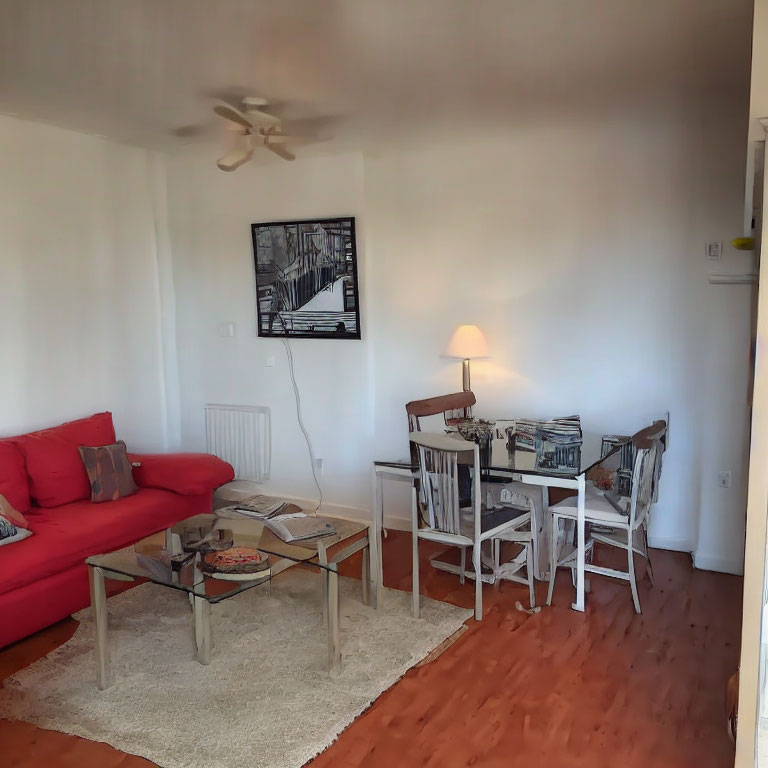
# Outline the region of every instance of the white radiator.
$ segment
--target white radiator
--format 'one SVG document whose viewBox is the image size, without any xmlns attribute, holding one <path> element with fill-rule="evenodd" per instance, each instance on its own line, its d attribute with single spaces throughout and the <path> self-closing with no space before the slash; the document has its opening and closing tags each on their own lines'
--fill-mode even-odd
<svg viewBox="0 0 768 768">
<path fill-rule="evenodd" d="M 246 406 L 215 404 L 205 405 L 206 416 L 206 433 L 207 451 L 233 465 L 236 479 L 249 480 L 259 482 L 269 478 L 271 455 L 270 408 L 261 406 Z"/>
</svg>

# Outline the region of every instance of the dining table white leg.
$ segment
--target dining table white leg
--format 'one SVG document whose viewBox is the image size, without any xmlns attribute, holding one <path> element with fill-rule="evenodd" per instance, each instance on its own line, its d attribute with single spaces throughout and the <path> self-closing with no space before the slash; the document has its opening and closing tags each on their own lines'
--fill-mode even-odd
<svg viewBox="0 0 768 768">
<path fill-rule="evenodd" d="M 368 544 L 362 551 L 361 580 L 361 597 L 364 605 L 370 605 L 371 596 L 370 563 L 369 565 L 370 555 L 370 537 Z M 368 535 L 370 536 L 370 531 Z"/>
<path fill-rule="evenodd" d="M 576 602 L 572 604 L 572 609 L 583 612 L 585 609 L 585 552 L 586 548 L 585 535 L 585 474 L 580 474 L 577 479 L 578 484 L 577 489 L 578 493 L 577 498 L 577 518 L 576 522 L 577 534 L 576 591 Z"/>
<path fill-rule="evenodd" d="M 382 608 L 383 587 L 382 543 L 383 527 L 383 498 L 382 479 L 375 466 L 372 470 L 372 527 L 370 539 L 370 554 L 371 580 L 373 584 L 373 605 L 379 612 Z"/>
</svg>

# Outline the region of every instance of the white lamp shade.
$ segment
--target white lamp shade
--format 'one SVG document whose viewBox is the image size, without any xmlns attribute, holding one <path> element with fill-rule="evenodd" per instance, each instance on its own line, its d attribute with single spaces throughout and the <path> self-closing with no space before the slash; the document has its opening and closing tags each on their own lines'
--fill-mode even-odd
<svg viewBox="0 0 768 768">
<path fill-rule="evenodd" d="M 461 325 L 454 332 L 445 350 L 444 356 L 462 359 L 466 359 L 488 357 L 488 347 L 486 339 L 481 330 L 476 325 Z"/>
</svg>

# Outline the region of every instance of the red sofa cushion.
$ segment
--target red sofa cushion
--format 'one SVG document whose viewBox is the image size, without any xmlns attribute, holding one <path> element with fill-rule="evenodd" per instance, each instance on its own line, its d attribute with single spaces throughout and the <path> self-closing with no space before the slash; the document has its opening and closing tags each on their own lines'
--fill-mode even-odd
<svg viewBox="0 0 768 768">
<path fill-rule="evenodd" d="M 29 491 L 28 480 L 24 457 L 12 440 L 0 440 L 0 495 L 4 496 L 14 509 L 23 514 L 27 512 L 31 505 Z"/>
<path fill-rule="evenodd" d="M 24 455 L 30 486 L 31 497 L 39 507 L 55 507 L 83 499 L 89 499 L 91 490 L 87 474 L 78 451 L 79 445 L 96 446 L 115 444 L 115 435 L 111 412 L 102 412 L 86 418 L 65 423 L 55 427 L 26 434 L 12 439 Z"/>
<path fill-rule="evenodd" d="M 234 478 L 234 470 L 230 464 L 210 454 L 185 453 L 175 454 L 129 454 L 129 461 L 140 462 L 142 466 L 134 467 L 133 473 L 135 482 L 141 487 L 163 488 L 184 495 L 195 495 L 207 493 Z"/>
<path fill-rule="evenodd" d="M 0 557 L 0 595 L 84 562 L 86 557 L 119 549 L 188 517 L 196 512 L 190 498 L 159 489 L 143 489 L 134 494 L 115 501 L 96 505 L 89 501 L 77 501 L 55 509 L 33 509 L 26 515 L 34 535 L 21 541 L 5 546 Z"/>
</svg>

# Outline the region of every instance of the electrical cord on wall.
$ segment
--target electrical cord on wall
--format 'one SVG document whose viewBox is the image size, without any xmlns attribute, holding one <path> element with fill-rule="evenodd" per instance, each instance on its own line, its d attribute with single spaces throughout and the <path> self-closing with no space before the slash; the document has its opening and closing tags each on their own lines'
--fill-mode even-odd
<svg viewBox="0 0 768 768">
<path fill-rule="evenodd" d="M 312 514 L 316 514 L 322 505 L 323 499 L 322 489 L 317 476 L 315 464 L 315 456 L 311 440 L 308 432 L 303 422 L 301 411 L 301 404 L 300 395 L 295 376 L 292 350 L 287 339 L 281 338 L 285 347 L 287 356 L 289 372 L 295 396 L 296 411 L 298 424 L 306 442 L 311 464 L 312 475 L 319 494 L 319 500 Z"/>
</svg>

